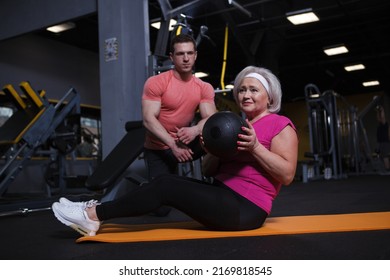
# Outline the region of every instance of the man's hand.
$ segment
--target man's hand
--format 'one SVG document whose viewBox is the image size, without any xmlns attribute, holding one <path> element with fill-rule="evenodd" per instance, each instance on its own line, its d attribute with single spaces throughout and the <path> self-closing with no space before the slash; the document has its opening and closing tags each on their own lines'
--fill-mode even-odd
<svg viewBox="0 0 390 280">
<path fill-rule="evenodd" d="M 198 127 L 194 126 L 190 127 L 187 127 L 177 128 L 177 132 L 176 135 L 178 140 L 184 144 L 187 145 L 195 139 L 199 134 L 199 132 Z"/>
<path fill-rule="evenodd" d="M 185 145 L 179 142 L 177 142 L 175 146 L 171 148 L 174 155 L 177 159 L 179 162 L 183 162 L 192 161 L 193 160 L 192 155 L 193 155 L 193 151 Z"/>
</svg>

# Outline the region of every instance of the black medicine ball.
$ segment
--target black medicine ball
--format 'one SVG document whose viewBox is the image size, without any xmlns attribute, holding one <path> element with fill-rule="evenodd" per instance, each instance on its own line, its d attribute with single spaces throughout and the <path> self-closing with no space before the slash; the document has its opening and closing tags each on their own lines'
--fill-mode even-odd
<svg viewBox="0 0 390 280">
<path fill-rule="evenodd" d="M 246 122 L 238 114 L 228 111 L 222 111 L 216 113 L 209 118 L 204 125 L 202 133 L 205 148 L 212 154 L 219 157 L 225 157 L 223 158 L 234 156 L 237 152 L 237 148 L 238 134 L 242 134 L 244 133 L 241 128 L 243 126 L 247 126 Z"/>
</svg>

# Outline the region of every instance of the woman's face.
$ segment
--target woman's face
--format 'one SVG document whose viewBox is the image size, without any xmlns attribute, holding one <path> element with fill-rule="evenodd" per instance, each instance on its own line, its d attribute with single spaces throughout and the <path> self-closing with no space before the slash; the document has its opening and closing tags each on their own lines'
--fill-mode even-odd
<svg viewBox="0 0 390 280">
<path fill-rule="evenodd" d="M 264 114 L 268 113 L 268 106 L 269 100 L 268 95 L 266 90 L 260 81 L 255 78 L 249 77 L 243 79 L 240 86 L 238 90 L 238 94 L 237 98 L 239 106 L 241 111 L 245 113 L 249 120 L 253 119 Z"/>
</svg>

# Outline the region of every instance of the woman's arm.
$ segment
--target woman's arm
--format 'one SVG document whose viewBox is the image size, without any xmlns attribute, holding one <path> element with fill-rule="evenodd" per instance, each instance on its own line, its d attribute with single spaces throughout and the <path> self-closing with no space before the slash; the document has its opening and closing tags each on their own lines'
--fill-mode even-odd
<svg viewBox="0 0 390 280">
<path fill-rule="evenodd" d="M 202 171 L 203 175 L 207 177 L 211 177 L 216 175 L 218 171 L 220 163 L 220 159 L 217 157 L 209 153 L 205 155 L 202 160 Z"/>
<path fill-rule="evenodd" d="M 249 128 L 243 128 L 247 135 L 241 134 L 239 135 L 240 139 L 245 141 L 238 141 L 239 150 L 244 150 L 250 152 L 253 156 L 264 169 L 268 173 L 274 178 L 284 185 L 289 185 L 293 180 L 296 172 L 298 151 L 298 138 L 295 130 L 291 126 L 287 126 L 276 136 L 272 140 L 270 150 L 267 150 L 258 140 L 253 126 L 247 121 Z"/>
</svg>

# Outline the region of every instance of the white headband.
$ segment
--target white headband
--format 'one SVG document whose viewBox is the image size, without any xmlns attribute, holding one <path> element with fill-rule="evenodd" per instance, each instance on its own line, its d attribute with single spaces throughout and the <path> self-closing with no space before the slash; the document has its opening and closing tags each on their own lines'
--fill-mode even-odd
<svg viewBox="0 0 390 280">
<path fill-rule="evenodd" d="M 266 79 L 261 75 L 257 73 L 253 72 L 248 74 L 244 77 L 247 78 L 254 78 L 256 79 L 263 85 L 267 92 L 268 95 L 269 93 L 269 85 Z"/>
</svg>

